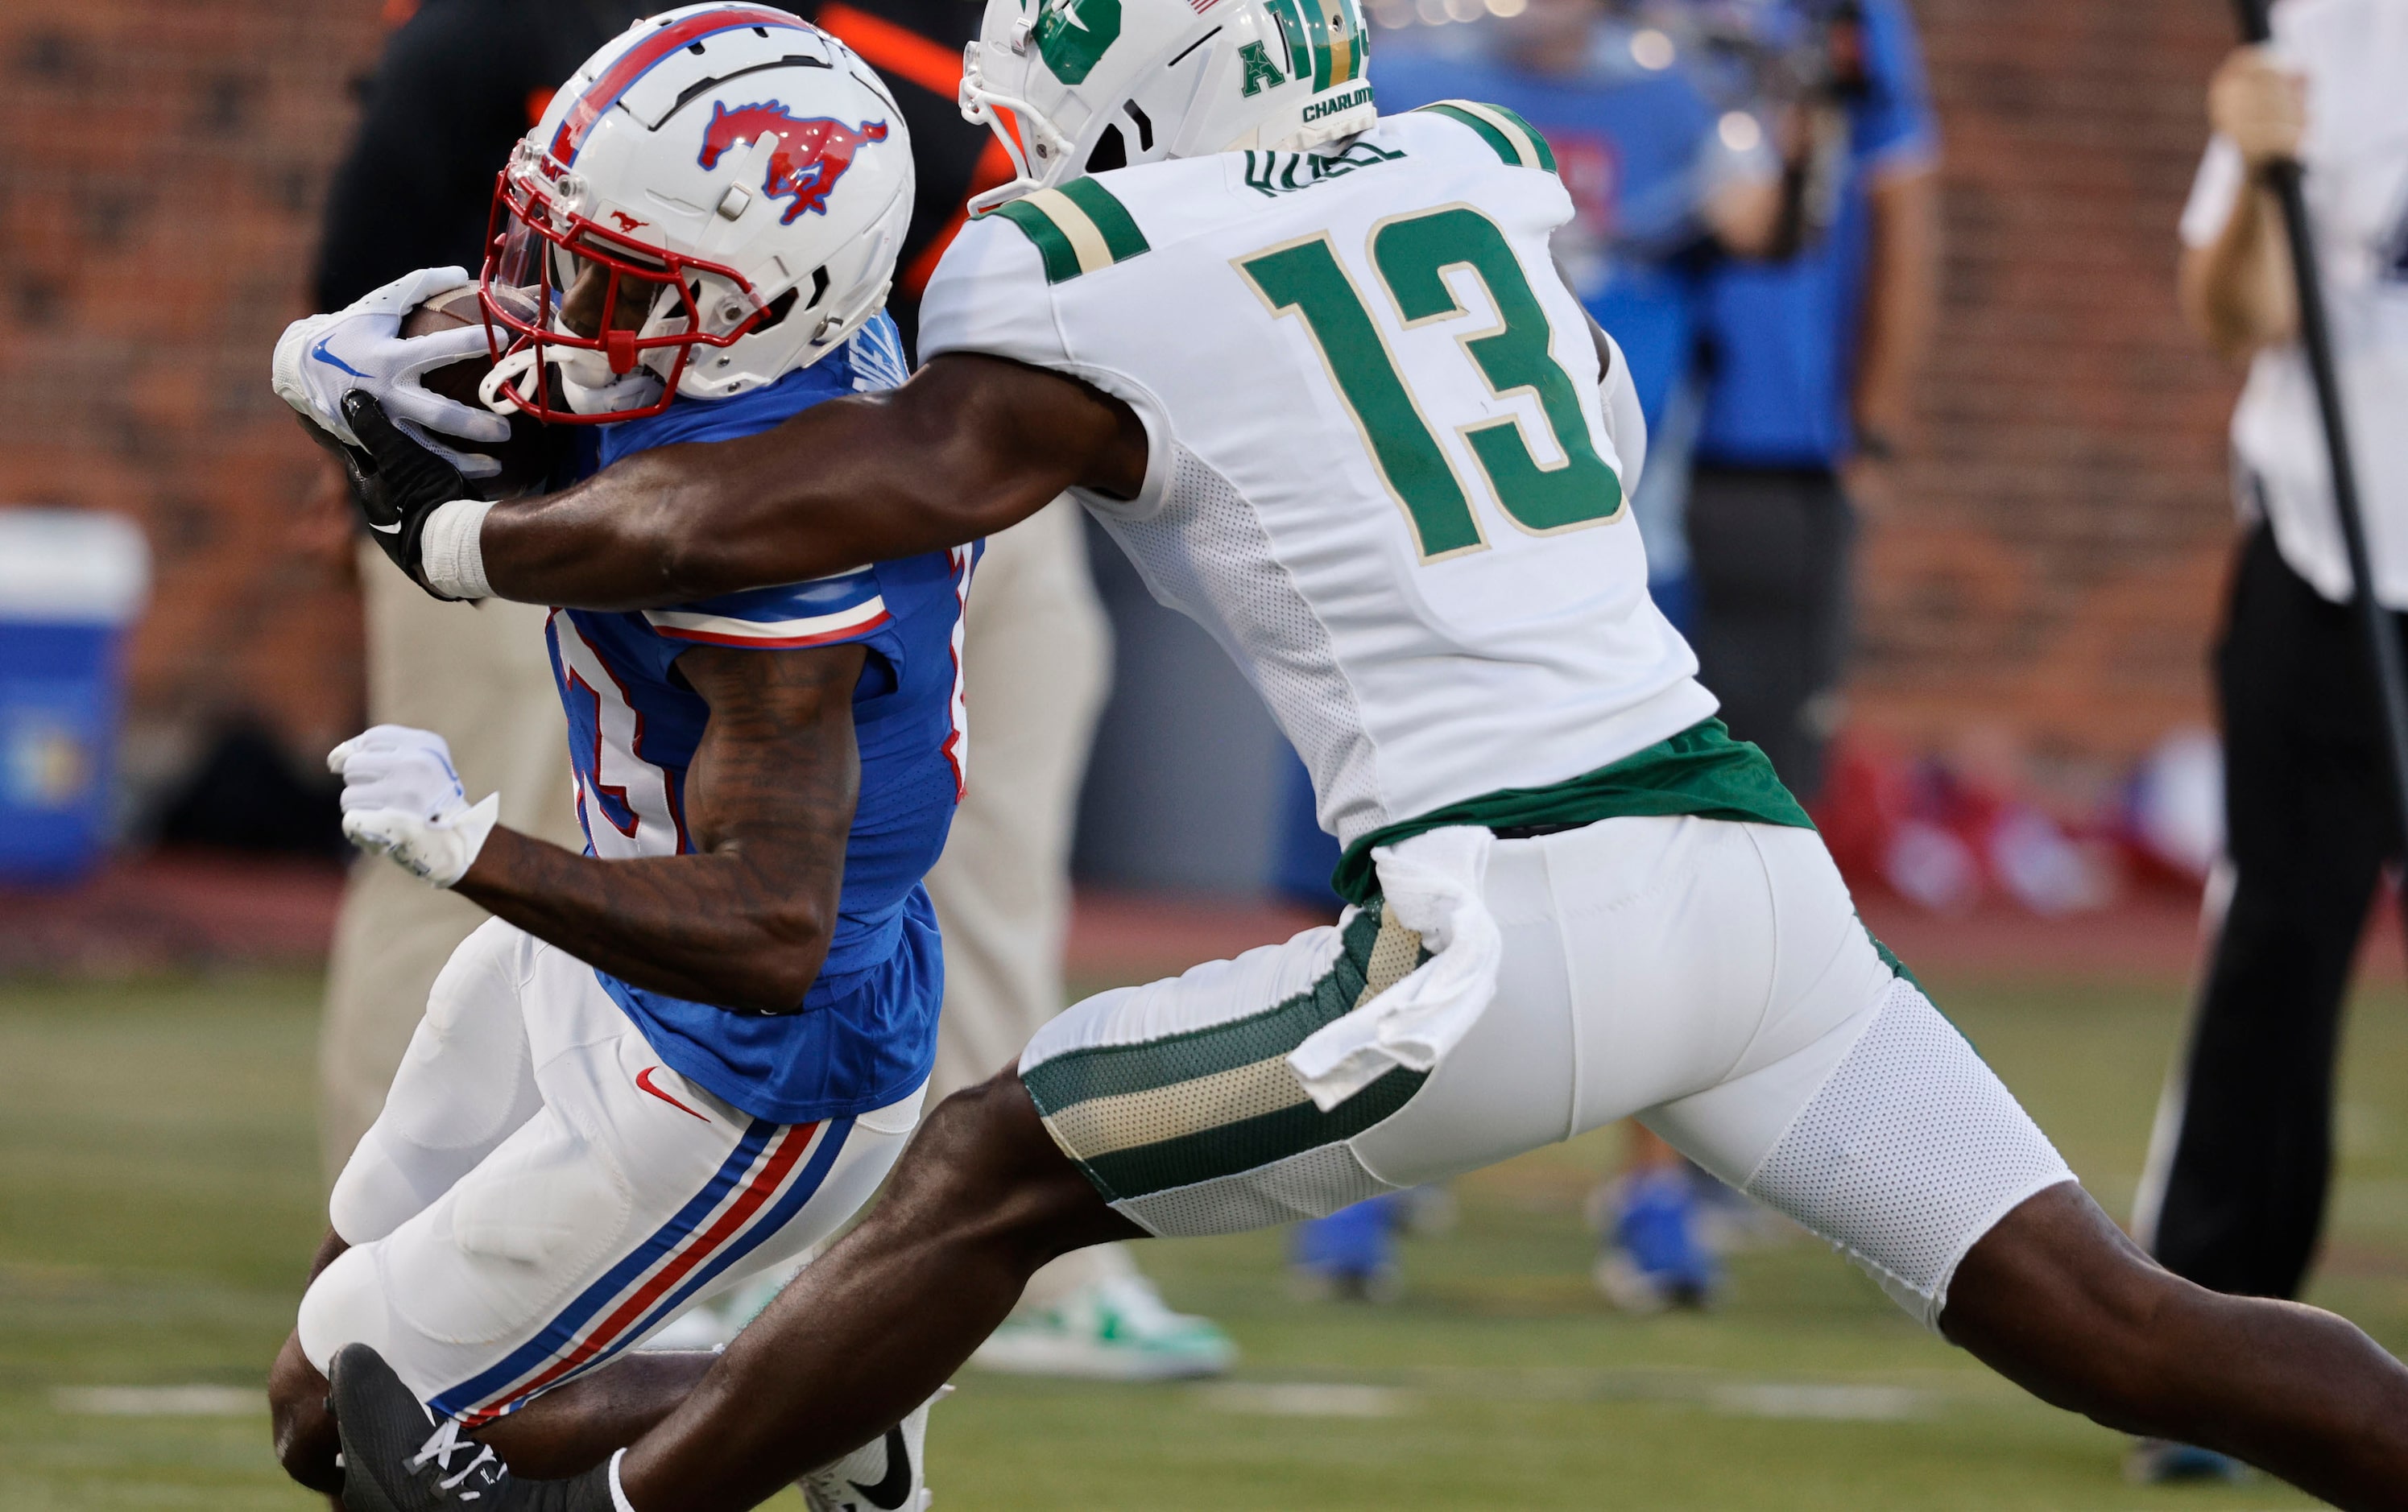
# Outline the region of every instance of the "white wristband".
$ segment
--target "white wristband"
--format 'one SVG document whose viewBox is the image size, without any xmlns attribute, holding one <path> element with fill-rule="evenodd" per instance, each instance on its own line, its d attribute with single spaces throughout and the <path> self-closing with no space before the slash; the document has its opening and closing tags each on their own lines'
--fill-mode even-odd
<svg viewBox="0 0 2408 1512">
<path fill-rule="evenodd" d="M 492 503 L 464 498 L 440 506 L 427 517 L 420 540 L 421 569 L 429 586 L 444 596 L 458 599 L 482 599 L 495 596 L 485 576 L 481 554 L 480 530 Z"/>
<path fill-rule="evenodd" d="M 615 1512 L 636 1512 L 623 1489 L 620 1477 L 620 1463 L 627 1451 L 623 1448 L 614 1453 L 609 1462 L 609 1487 Z"/>
</svg>

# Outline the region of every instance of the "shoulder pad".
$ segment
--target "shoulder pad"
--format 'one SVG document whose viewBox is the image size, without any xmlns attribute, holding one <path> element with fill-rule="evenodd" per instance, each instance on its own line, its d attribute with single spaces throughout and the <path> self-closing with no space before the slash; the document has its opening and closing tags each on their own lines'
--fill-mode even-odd
<svg viewBox="0 0 2408 1512">
<path fill-rule="evenodd" d="M 1422 107 L 1412 113 L 1427 113 L 1450 119 L 1471 129 L 1509 166 L 1534 168 L 1552 174 L 1557 171 L 1556 161 L 1543 136 L 1513 111 L 1501 107 L 1465 100 L 1451 100 Z"/>
<path fill-rule="evenodd" d="M 1123 203 L 1092 178 L 1080 178 L 1055 189 L 1041 190 L 1001 206 L 989 214 L 1013 222 L 1040 252 L 1049 284 L 1058 284 L 1140 255 L 1150 250 L 1148 242 Z"/>
</svg>

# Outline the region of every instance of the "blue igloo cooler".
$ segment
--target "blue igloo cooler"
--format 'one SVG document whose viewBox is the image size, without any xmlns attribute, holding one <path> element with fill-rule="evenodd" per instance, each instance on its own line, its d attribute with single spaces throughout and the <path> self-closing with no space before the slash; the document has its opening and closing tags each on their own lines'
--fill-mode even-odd
<svg viewBox="0 0 2408 1512">
<path fill-rule="evenodd" d="M 85 872 L 99 860 L 108 839 L 125 632 L 141 609 L 148 587 L 149 553 L 140 529 L 120 516 L 62 509 L 0 507 L 0 883 L 61 881 Z"/>
</svg>

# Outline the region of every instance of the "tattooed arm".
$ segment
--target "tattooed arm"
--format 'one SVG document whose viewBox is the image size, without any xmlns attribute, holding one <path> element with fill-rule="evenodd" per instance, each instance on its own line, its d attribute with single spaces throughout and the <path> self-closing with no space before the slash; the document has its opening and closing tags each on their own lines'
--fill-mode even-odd
<svg viewBox="0 0 2408 1512">
<path fill-rule="evenodd" d="M 582 855 L 497 827 L 453 889 L 508 921 L 636 986 L 732 1008 L 788 1012 L 797 1007 L 824 961 L 833 930 L 859 779 L 851 699 L 867 653 L 858 644 L 775 652 L 697 646 L 679 656 L 675 668 L 710 706 L 710 720 L 686 774 L 685 815 L 695 854 L 606 862 Z"/>
</svg>

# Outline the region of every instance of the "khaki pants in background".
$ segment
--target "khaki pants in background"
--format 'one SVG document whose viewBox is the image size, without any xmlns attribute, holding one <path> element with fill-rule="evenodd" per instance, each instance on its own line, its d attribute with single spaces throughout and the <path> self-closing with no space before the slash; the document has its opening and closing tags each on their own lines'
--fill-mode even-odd
<svg viewBox="0 0 2408 1512">
<path fill-rule="evenodd" d="M 968 598 L 964 656 L 968 731 L 968 787 L 943 855 L 926 880 L 942 929 L 946 977 L 937 1057 L 926 1106 L 1011 1064 L 1031 1036 L 1066 1006 L 1062 957 L 1069 913 L 1068 867 L 1078 793 L 1110 677 L 1110 625 L 1090 577 L 1081 512 L 1067 497 L 988 541 Z M 1128 1263 L 1117 1246 L 1073 1252 L 1038 1272 L 1025 1296 L 1028 1305 L 1045 1305 Z"/>
<path fill-rule="evenodd" d="M 402 576 L 375 546 L 364 542 L 358 549 L 367 649 L 366 689 L 370 721 L 428 729 L 444 735 L 470 799 L 499 791 L 502 824 L 576 849 L 583 846 L 575 820 L 563 717 L 546 650 L 543 607 L 495 600 L 474 606 L 436 601 Z M 489 916 L 463 898 L 427 886 L 382 858 L 361 858 L 350 877 L 332 947 L 319 1052 L 321 1154 L 330 1184 L 377 1116 L 438 973 L 455 948 Z"/>
</svg>

